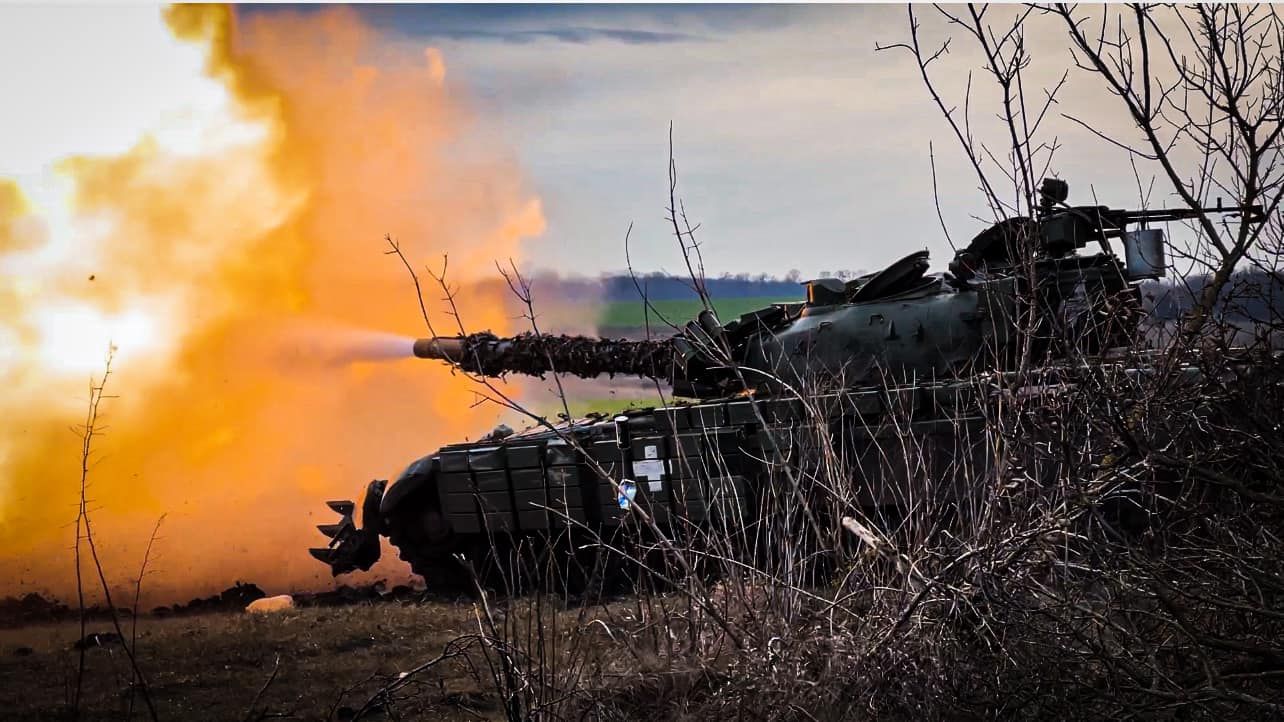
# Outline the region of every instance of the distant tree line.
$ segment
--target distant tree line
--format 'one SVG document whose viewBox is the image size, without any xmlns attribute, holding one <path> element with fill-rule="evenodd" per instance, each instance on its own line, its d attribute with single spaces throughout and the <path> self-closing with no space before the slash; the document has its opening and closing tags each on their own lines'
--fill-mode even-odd
<svg viewBox="0 0 1284 722">
<path fill-rule="evenodd" d="M 689 279 L 661 273 L 653 273 L 635 278 L 624 275 L 606 276 L 601 280 L 605 301 L 629 301 L 639 299 L 639 285 L 651 300 L 678 300 L 693 299 L 698 297 Z M 777 278 L 765 273 L 752 276 L 746 273 L 707 278 L 703 281 L 711 298 L 727 298 L 764 296 L 801 298 L 803 294 L 797 270 L 792 272 L 785 278 Z"/>
<path fill-rule="evenodd" d="M 592 300 L 600 302 L 627 302 L 640 300 L 640 291 L 652 300 L 682 300 L 699 298 L 690 279 L 661 272 L 653 272 L 632 277 L 624 273 L 607 274 L 597 278 L 564 277 L 552 272 L 540 272 L 533 275 L 532 284 L 537 291 L 570 301 Z M 765 297 L 802 299 L 801 272 L 792 269 L 783 278 L 764 273 L 753 275 L 747 273 L 722 275 L 705 279 L 706 287 L 712 298 Z M 841 271 L 850 278 L 855 276 L 851 271 Z"/>
</svg>

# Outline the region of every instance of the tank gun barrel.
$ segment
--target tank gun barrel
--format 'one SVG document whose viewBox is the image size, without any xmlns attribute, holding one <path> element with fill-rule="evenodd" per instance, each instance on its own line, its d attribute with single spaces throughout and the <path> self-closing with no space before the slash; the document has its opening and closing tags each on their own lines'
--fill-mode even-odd
<svg viewBox="0 0 1284 722">
<path fill-rule="evenodd" d="M 603 375 L 630 375 L 653 379 L 670 379 L 674 362 L 674 349 L 670 340 L 648 340 L 636 341 L 568 335 L 540 335 L 525 333 L 510 337 L 501 337 L 484 332 L 463 336 L 422 338 L 415 341 L 412 351 L 416 357 L 444 361 L 464 371 L 490 377 L 500 377 L 512 373 L 541 377 L 550 372 L 566 373 L 585 378 Z"/>
<path fill-rule="evenodd" d="M 429 337 L 416 339 L 413 345 L 413 353 L 416 358 L 445 361 L 451 363 L 458 359 L 462 359 L 464 354 L 464 337 Z"/>
</svg>

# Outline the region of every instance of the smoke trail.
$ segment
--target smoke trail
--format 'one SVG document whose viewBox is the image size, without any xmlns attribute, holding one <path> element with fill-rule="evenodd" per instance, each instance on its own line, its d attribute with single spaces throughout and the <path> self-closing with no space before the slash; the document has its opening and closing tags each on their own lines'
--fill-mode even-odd
<svg viewBox="0 0 1284 722">
<path fill-rule="evenodd" d="M 412 358 L 414 337 L 347 327 L 321 324 L 297 324 L 282 331 L 276 351 L 277 361 L 287 368 L 296 368 L 308 366 L 336 367 L 365 362 L 381 362 Z"/>
</svg>

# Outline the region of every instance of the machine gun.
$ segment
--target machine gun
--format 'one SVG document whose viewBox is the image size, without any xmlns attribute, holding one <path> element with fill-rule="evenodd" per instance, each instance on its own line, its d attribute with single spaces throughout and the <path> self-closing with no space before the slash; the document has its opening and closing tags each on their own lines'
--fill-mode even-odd
<svg viewBox="0 0 1284 722">
<path fill-rule="evenodd" d="M 1129 210 L 1098 206 L 1068 206 L 1069 186 L 1064 180 L 1045 178 L 1040 188 L 1040 204 L 1036 211 L 1036 218 L 1016 217 L 1003 220 L 977 235 L 967 247 L 958 251 L 950 269 L 957 279 L 970 279 L 980 268 L 1001 269 L 1017 266 L 1028 253 L 1039 259 L 1063 259 L 1091 243 L 1097 243 L 1106 254 L 1111 254 L 1109 239 L 1120 238 L 1124 243 L 1125 277 L 1130 281 L 1164 276 L 1164 237 L 1163 230 L 1148 228 L 1148 224 L 1195 219 L 1210 213 L 1243 216 L 1248 223 L 1264 223 L 1265 213 L 1262 204 L 1226 206 L 1219 200 L 1216 207 Z M 1140 225 L 1136 230 L 1127 230 L 1132 225 Z"/>
<path fill-rule="evenodd" d="M 1040 205 L 1037 216 L 1042 220 L 1051 220 L 1064 211 L 1084 211 L 1092 219 L 1098 219 L 1103 232 L 1108 236 L 1117 236 L 1123 233 L 1126 225 L 1151 222 L 1164 222 L 1193 219 L 1208 213 L 1221 213 L 1235 215 L 1246 215 L 1248 223 L 1259 223 L 1265 220 L 1264 208 L 1259 204 L 1234 206 L 1224 206 L 1220 197 L 1216 207 L 1182 208 L 1146 210 L 1123 210 L 1104 207 L 1071 207 L 1065 204 L 1068 197 L 1068 184 L 1061 179 L 1045 178 L 1040 187 Z"/>
<path fill-rule="evenodd" d="M 1042 230 L 1044 248 L 1052 255 L 1062 255 L 1091 241 L 1096 241 L 1104 245 L 1108 238 L 1128 238 L 1127 226 L 1139 224 L 1144 232 L 1147 224 L 1195 219 L 1209 213 L 1244 216 L 1247 223 L 1262 223 L 1266 218 L 1261 204 L 1232 206 L 1224 206 L 1219 197 L 1217 206 L 1213 207 L 1130 210 L 1116 209 L 1103 206 L 1069 206 L 1065 203 L 1068 196 L 1068 185 L 1065 181 L 1049 178 L 1044 180 L 1040 188 L 1041 202 L 1038 211 L 1038 221 Z"/>
</svg>

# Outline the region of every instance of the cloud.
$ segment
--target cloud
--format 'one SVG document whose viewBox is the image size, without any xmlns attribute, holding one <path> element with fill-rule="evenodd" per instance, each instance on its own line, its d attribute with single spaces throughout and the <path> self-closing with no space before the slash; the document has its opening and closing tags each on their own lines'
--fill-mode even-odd
<svg viewBox="0 0 1284 722">
<path fill-rule="evenodd" d="M 543 200 L 549 224 L 545 235 L 530 244 L 526 258 L 542 269 L 619 270 L 624 264 L 623 233 L 633 223 L 630 253 L 638 269 L 681 269 L 677 246 L 666 230 L 668 128 L 673 123 L 678 166 L 688 211 L 699 221 L 710 273 L 874 267 L 927 246 L 938 269 L 953 253 L 937 219 L 933 169 L 943 217 L 956 244 L 982 229 L 984 208 L 975 177 L 907 52 L 875 52 L 875 45 L 903 42 L 909 33 L 906 8 L 885 6 L 445 6 L 363 6 L 357 11 L 408 44 L 437 46 L 444 54 L 450 78 L 469 87 L 482 122 L 512 147 Z M 1074 71 L 1062 28 L 1035 15 L 1026 40 L 1035 61 L 1023 78 L 1029 88 L 1051 87 L 1069 67 L 1071 76 L 1047 122 L 1045 138 L 1064 146 L 1051 170 L 1070 182 L 1074 199 L 1097 197 L 1108 204 L 1129 204 L 1136 196 L 1127 159 L 1058 115 L 1063 111 L 1090 115 L 1096 127 L 1122 128 L 1116 104 L 1091 78 Z M 997 92 L 974 48 L 957 36 L 948 54 L 932 65 L 933 77 L 951 107 L 968 108 L 976 137 L 999 150 L 1007 142 L 993 112 Z M 936 47 L 952 30 L 934 10 L 917 9 L 924 46 Z"/>
<path fill-rule="evenodd" d="M 703 41 L 704 37 L 683 33 L 614 28 L 568 27 L 522 30 L 445 29 L 427 32 L 422 36 L 426 39 L 447 39 L 457 41 L 493 41 L 517 44 L 525 44 L 546 40 L 577 44 L 586 44 L 601 40 L 620 42 L 628 44 L 655 44 Z"/>
<path fill-rule="evenodd" d="M 721 4 L 608 4 L 480 4 L 378 5 L 360 6 L 356 9 L 363 17 L 385 29 L 396 29 L 410 35 L 424 36 L 447 30 L 476 30 L 485 31 L 554 29 L 564 27 L 595 27 L 664 29 L 680 26 L 692 29 L 702 34 L 712 34 L 758 28 L 781 28 L 811 14 L 814 10 L 799 6 L 741 5 Z"/>
</svg>

